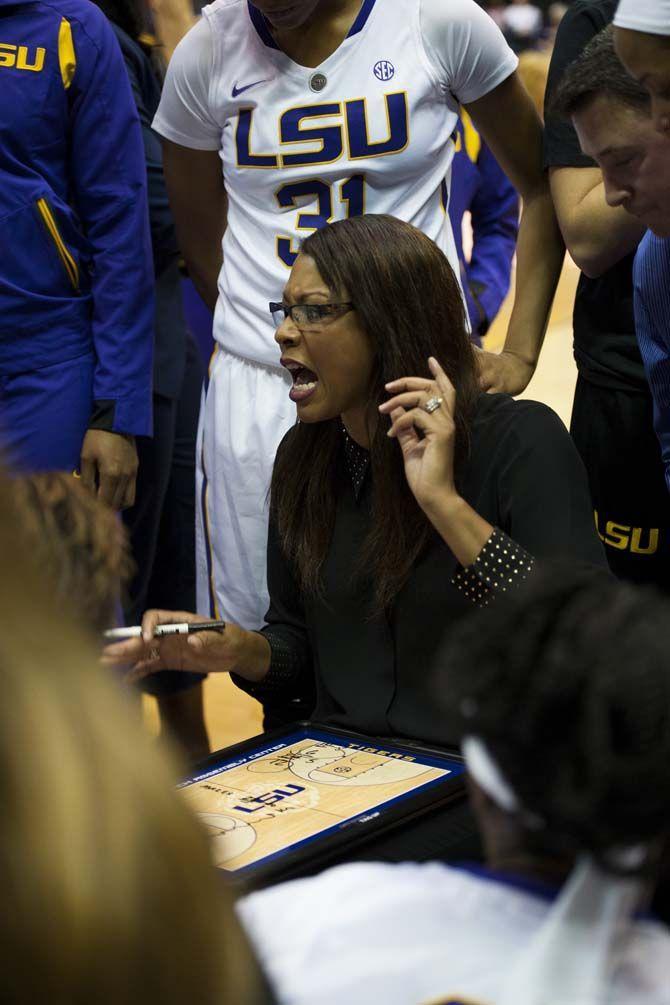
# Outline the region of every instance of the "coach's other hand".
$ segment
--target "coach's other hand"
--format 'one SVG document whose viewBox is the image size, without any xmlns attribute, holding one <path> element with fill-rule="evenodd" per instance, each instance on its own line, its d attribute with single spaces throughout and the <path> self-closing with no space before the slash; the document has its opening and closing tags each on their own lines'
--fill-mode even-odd
<svg viewBox="0 0 670 1005">
<path fill-rule="evenodd" d="M 503 351 L 498 354 L 477 348 L 476 356 L 479 368 L 481 390 L 488 392 L 502 392 L 515 396 L 521 393 L 527 386 L 535 370 L 535 365 L 508 351 Z"/>
<path fill-rule="evenodd" d="M 116 511 L 134 506 L 138 463 L 138 457 L 134 436 L 97 429 L 88 429 L 84 437 L 80 460 L 80 473 L 82 482 L 91 493 Z"/>
<path fill-rule="evenodd" d="M 261 634 L 247 631 L 228 621 L 223 631 L 205 631 L 189 635 L 173 635 L 155 638 L 153 633 L 159 624 L 200 623 L 211 620 L 195 613 L 180 611 L 148 610 L 142 618 L 142 637 L 106 645 L 102 658 L 104 664 L 134 664 L 125 679 L 134 682 L 155 672 L 166 669 L 200 673 L 228 672 L 234 671 L 252 682 L 260 681 L 270 669 L 270 645 Z"/>
</svg>

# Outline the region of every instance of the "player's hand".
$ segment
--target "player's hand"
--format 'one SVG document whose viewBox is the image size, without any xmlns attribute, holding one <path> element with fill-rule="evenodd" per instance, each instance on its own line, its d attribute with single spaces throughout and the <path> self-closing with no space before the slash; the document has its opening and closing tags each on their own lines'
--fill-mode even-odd
<svg viewBox="0 0 670 1005">
<path fill-rule="evenodd" d="M 154 631 L 159 624 L 186 623 L 201 623 L 210 619 L 190 612 L 155 610 L 146 611 L 142 620 L 142 637 L 107 645 L 103 651 L 102 663 L 113 665 L 132 664 L 132 668 L 127 675 L 127 681 L 133 682 L 160 670 L 170 669 L 197 673 L 226 672 L 236 667 L 241 639 L 247 633 L 234 624 L 228 623 L 223 631 L 208 631 L 190 635 L 174 635 L 155 638 Z"/>
<path fill-rule="evenodd" d="M 91 493 L 116 511 L 130 507 L 134 504 L 138 463 L 138 457 L 134 437 L 96 429 L 88 429 L 85 435 L 82 446 L 80 462 L 80 473 L 82 482 Z"/>
<path fill-rule="evenodd" d="M 479 368 L 481 390 L 488 392 L 504 392 L 513 396 L 521 393 L 527 387 L 536 367 L 514 354 L 503 350 L 499 355 L 477 348 L 476 357 Z"/>
<path fill-rule="evenodd" d="M 386 388 L 393 396 L 379 407 L 379 411 L 390 416 L 392 423 L 387 435 L 397 438 L 402 453 L 407 483 L 422 509 L 430 509 L 438 499 L 442 501 L 451 495 L 456 496 L 454 481 L 455 410 L 456 394 L 455 389 L 437 361 L 431 357 L 428 362 L 434 378 L 406 377 L 387 383 Z M 441 399 L 440 407 L 429 413 L 424 406 L 431 398 Z"/>
</svg>

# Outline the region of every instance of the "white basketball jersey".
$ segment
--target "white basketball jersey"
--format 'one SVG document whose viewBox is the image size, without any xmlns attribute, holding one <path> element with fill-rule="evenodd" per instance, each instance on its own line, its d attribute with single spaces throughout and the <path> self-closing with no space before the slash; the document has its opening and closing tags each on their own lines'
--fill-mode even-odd
<svg viewBox="0 0 670 1005">
<path fill-rule="evenodd" d="M 162 101 L 154 125 L 157 131 L 180 145 L 220 150 L 229 205 L 214 329 L 216 339 L 228 350 L 252 360 L 276 366 L 279 355 L 267 306 L 269 300 L 279 300 L 302 239 L 317 227 L 366 212 L 390 214 L 412 223 L 438 243 L 459 276 L 456 252 L 446 210 L 459 104 L 477 100 L 514 71 L 517 62 L 490 18 L 471 0 L 364 0 L 349 34 L 336 51 L 315 69 L 298 65 L 276 46 L 265 17 L 248 0 L 219 0 L 203 10 L 204 20 L 182 41 L 171 61 Z"/>
<path fill-rule="evenodd" d="M 454 868 L 439 863 L 411 864 L 356 863 L 335 867 L 311 878 L 289 882 L 249 895 L 238 902 L 238 912 L 261 963 L 283 1005 L 371 1005 L 495 1005 L 500 1002 L 505 982 L 551 910 L 552 902 L 530 882 Z M 657 920 L 633 919 L 619 931 L 606 980 L 597 996 L 597 1005 L 669 1005 L 670 931 Z M 594 949 L 585 933 L 581 950 L 587 957 Z M 578 1005 L 596 1005 L 593 995 L 585 993 Z M 542 1001 L 552 1002 L 551 987 Z"/>
</svg>

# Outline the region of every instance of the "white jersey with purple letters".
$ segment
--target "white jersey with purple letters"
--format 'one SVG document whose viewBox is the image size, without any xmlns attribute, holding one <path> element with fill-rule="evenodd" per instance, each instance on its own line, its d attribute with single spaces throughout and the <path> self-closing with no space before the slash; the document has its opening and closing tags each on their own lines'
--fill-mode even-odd
<svg viewBox="0 0 670 1005">
<path fill-rule="evenodd" d="M 302 238 L 326 223 L 366 212 L 390 214 L 415 224 L 443 249 L 458 277 L 458 263 L 446 208 L 459 105 L 474 102 L 512 74 L 518 62 L 493 22 L 473 0 L 365 0 L 342 45 L 317 67 L 299 66 L 275 44 L 267 19 L 247 0 L 216 0 L 178 46 L 171 61 L 154 128 L 172 142 L 195 149 L 219 151 L 229 206 L 213 334 L 222 351 L 215 364 L 202 416 L 201 494 L 209 499 L 210 555 L 201 565 L 198 607 L 258 628 L 265 610 L 265 497 L 277 444 L 295 419 L 267 305 L 280 298 Z M 214 469 L 228 481 L 225 493 L 215 484 Z M 203 516 L 198 538 L 206 546 L 207 518 Z M 226 398 L 215 406 L 212 394 Z"/>
</svg>

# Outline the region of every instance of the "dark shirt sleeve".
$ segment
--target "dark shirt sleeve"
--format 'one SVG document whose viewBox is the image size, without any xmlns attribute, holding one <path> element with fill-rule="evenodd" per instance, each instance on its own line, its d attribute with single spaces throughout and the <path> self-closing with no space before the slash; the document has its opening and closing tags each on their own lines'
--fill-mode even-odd
<svg viewBox="0 0 670 1005">
<path fill-rule="evenodd" d="M 598 538 L 585 469 L 565 426 L 551 409 L 537 402 L 526 401 L 515 404 L 515 421 L 501 437 L 498 456 L 491 465 L 488 477 L 496 479 L 499 524 L 472 565 L 465 568 L 458 566 L 451 583 L 476 606 L 486 607 L 501 594 L 519 589 L 540 561 L 569 561 L 607 568 L 603 548 Z"/>
<path fill-rule="evenodd" d="M 554 93 L 566 69 L 581 53 L 587 44 L 612 18 L 617 0 L 607 3 L 586 3 L 578 0 L 567 11 L 558 27 L 550 65 L 545 96 L 544 167 L 596 167 L 593 160 L 582 153 L 576 133 L 571 122 L 551 114 L 551 104 Z"/>
<path fill-rule="evenodd" d="M 585 468 L 569 434 L 559 417 L 548 406 L 532 401 L 516 402 L 517 416 L 500 445 L 501 453 L 497 467 L 500 528 L 536 560 L 564 560 L 606 567 L 604 552 L 597 533 Z"/>
<path fill-rule="evenodd" d="M 275 703 L 285 703 L 299 698 L 306 707 L 313 707 L 315 691 L 313 671 L 312 649 L 306 624 L 302 598 L 290 564 L 282 551 L 276 526 L 271 520 L 268 537 L 267 568 L 270 606 L 266 616 L 266 625 L 259 631 L 267 640 L 271 649 L 271 662 L 269 672 L 263 680 L 257 683 L 252 683 L 235 674 L 231 674 L 234 683 L 242 690 L 263 702 L 266 708 Z"/>
<path fill-rule="evenodd" d="M 72 179 L 74 200 L 91 248 L 93 309 L 92 326 L 96 360 L 93 395 L 95 400 L 93 425 L 119 433 L 150 435 L 152 430 L 153 272 L 146 195 L 146 174 L 140 127 L 119 45 L 102 12 L 91 3 L 81 21 L 72 23 L 77 65 L 70 92 Z"/>
<path fill-rule="evenodd" d="M 500 594 L 515 591 L 526 581 L 534 566 L 534 558 L 499 529 L 495 527 L 493 533 L 471 566 L 458 568 L 452 579 L 452 584 L 468 599 L 478 607 L 487 607 Z"/>
</svg>

